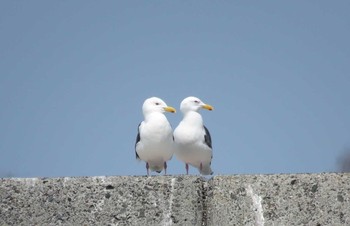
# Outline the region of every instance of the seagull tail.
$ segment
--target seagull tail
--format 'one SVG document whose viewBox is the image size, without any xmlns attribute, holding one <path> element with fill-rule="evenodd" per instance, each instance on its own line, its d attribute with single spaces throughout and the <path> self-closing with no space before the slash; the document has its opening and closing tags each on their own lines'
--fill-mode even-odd
<svg viewBox="0 0 350 226">
<path fill-rule="evenodd" d="M 150 164 L 150 170 L 153 171 L 158 172 L 156 173 L 161 173 L 164 168 L 163 169 L 163 165 L 156 165 Z"/>
<path fill-rule="evenodd" d="M 210 165 L 209 164 L 207 165 L 203 165 L 201 171 L 200 169 L 200 174 L 205 175 L 212 175 L 213 173 L 213 172 Z"/>
</svg>

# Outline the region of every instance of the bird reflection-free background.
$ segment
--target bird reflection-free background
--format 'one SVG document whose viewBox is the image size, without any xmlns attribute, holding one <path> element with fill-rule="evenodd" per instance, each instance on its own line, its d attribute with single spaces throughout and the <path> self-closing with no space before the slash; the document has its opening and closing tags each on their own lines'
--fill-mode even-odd
<svg viewBox="0 0 350 226">
<path fill-rule="evenodd" d="M 344 151 L 350 147 L 350 0 L 329 1 L 168 1 L 20 1 L 2 0 L 0 7 L 0 176 L 34 177 L 45 176 L 146 175 L 145 163 L 135 161 L 134 145 L 138 123 L 143 119 L 141 108 L 144 99 L 153 96 L 158 96 L 177 109 L 183 98 L 193 95 L 214 106 L 214 112 L 202 111 L 204 122 L 212 134 L 214 159 L 211 166 L 216 174 L 328 172 L 338 170 Z M 185 174 L 185 166 L 174 157 L 168 164 L 168 174 Z M 173 127 L 177 126 L 182 117 L 179 110 L 177 114 L 166 114 Z M 190 174 L 199 174 L 191 167 Z"/>
</svg>

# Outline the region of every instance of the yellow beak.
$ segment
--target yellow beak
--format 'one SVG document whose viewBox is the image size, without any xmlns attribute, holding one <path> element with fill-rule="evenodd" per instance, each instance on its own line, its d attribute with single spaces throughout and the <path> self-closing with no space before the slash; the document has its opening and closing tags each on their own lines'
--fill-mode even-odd
<svg viewBox="0 0 350 226">
<path fill-rule="evenodd" d="M 201 107 L 203 108 L 211 111 L 212 109 L 213 111 L 213 107 L 210 105 L 206 104 Z"/>
<path fill-rule="evenodd" d="M 168 107 L 164 107 L 164 110 L 168 112 L 175 113 L 176 113 L 176 109 L 170 106 L 166 106 Z"/>
</svg>

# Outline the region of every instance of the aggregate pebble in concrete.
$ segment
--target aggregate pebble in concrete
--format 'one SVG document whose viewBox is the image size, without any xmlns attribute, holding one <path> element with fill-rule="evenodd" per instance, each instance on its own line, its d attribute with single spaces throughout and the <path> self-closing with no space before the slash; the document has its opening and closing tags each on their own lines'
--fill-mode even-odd
<svg viewBox="0 0 350 226">
<path fill-rule="evenodd" d="M 0 225 L 126 225 L 202 225 L 203 201 L 202 192 L 203 181 L 200 177 L 188 176 L 164 176 L 140 177 L 127 176 L 123 177 L 88 177 L 66 178 L 0 179 Z"/>
<path fill-rule="evenodd" d="M 350 225 L 350 173 L 345 174 L 328 173 L 326 174 L 303 174 L 255 175 L 216 176 L 209 181 L 207 204 L 208 213 L 207 214 L 208 225 L 309 225 L 319 226 L 328 225 Z"/>
</svg>

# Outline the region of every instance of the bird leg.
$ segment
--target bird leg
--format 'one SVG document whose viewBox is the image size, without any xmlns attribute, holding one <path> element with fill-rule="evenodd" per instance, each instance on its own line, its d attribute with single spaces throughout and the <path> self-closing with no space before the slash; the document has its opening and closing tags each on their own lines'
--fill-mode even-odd
<svg viewBox="0 0 350 226">
<path fill-rule="evenodd" d="M 200 171 L 202 171 L 203 166 L 202 165 L 202 161 L 200 164 Z"/>
<path fill-rule="evenodd" d="M 164 162 L 164 175 L 168 174 L 167 173 L 167 164 L 165 160 Z"/>
<path fill-rule="evenodd" d="M 186 167 L 185 165 L 186 171 L 187 176 L 188 175 L 189 167 L 187 163 L 186 162 Z"/>
<path fill-rule="evenodd" d="M 147 176 L 149 176 L 149 164 L 150 163 L 146 162 Z"/>
</svg>

